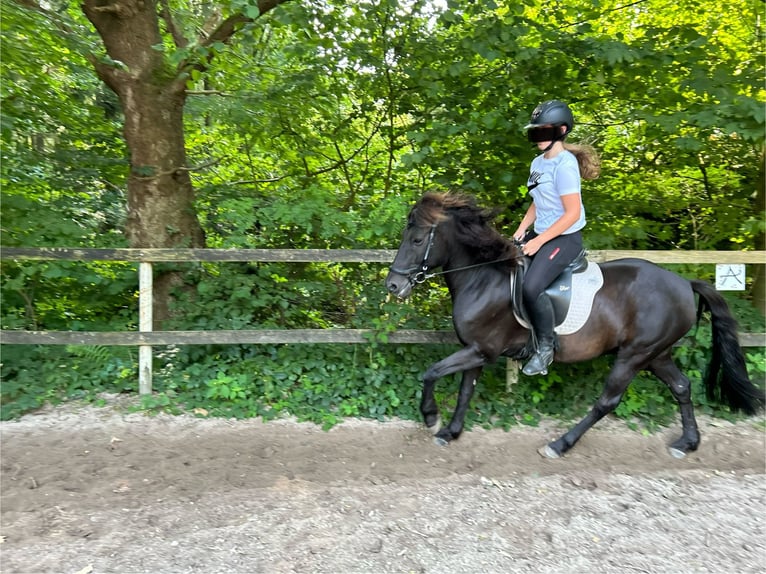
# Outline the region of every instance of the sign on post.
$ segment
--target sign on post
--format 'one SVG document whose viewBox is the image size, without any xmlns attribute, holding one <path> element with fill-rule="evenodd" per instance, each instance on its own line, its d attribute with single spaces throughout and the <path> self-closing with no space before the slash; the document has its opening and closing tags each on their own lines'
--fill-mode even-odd
<svg viewBox="0 0 766 574">
<path fill-rule="evenodd" d="M 717 290 L 724 291 L 741 291 L 745 290 L 745 264 L 716 264 L 716 281 L 715 285 Z"/>
</svg>

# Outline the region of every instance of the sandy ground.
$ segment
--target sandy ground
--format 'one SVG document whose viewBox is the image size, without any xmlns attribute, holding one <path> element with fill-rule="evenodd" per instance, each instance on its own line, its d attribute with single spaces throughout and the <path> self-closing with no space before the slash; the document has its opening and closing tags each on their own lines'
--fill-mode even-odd
<svg viewBox="0 0 766 574">
<path fill-rule="evenodd" d="M 117 403 L 101 409 L 75 403 L 37 412 L 1 426 L 0 570 L 4 573 L 321 573 L 597 573 L 766 572 L 766 448 L 762 421 L 753 420 L 735 424 L 713 419 L 700 420 L 703 440 L 700 450 L 679 461 L 670 457 L 665 449 L 681 428 L 644 437 L 617 420 L 603 420 L 563 460 L 545 460 L 536 450 L 563 430 L 554 423 L 503 430 L 472 430 L 447 447 L 435 446 L 429 433 L 414 422 L 349 421 L 326 432 L 313 425 L 288 421 L 234 421 L 129 413 Z"/>
</svg>

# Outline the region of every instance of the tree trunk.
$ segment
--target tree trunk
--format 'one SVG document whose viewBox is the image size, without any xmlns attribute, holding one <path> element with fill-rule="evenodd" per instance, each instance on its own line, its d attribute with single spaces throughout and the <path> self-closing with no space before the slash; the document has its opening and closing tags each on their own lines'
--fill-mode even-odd
<svg viewBox="0 0 766 574">
<path fill-rule="evenodd" d="M 111 61 L 91 58 L 99 77 L 119 96 L 125 118 L 124 135 L 130 155 L 130 171 L 127 190 L 128 202 L 128 216 L 126 234 L 132 247 L 204 247 L 205 237 L 194 208 L 194 191 L 186 164 L 183 117 L 186 94 L 185 79 L 166 62 L 165 54 L 154 47 L 162 44 L 156 1 L 147 0 L 85 0 L 83 10 L 100 35 Z M 178 278 L 174 271 L 163 271 L 155 276 L 155 319 L 160 322 L 167 317 L 170 291 Z"/>
<path fill-rule="evenodd" d="M 194 191 L 186 164 L 183 119 L 184 92 L 176 93 L 170 88 L 140 85 L 128 88 L 130 93 L 127 99 L 134 109 L 126 111 L 124 134 L 130 151 L 130 175 L 128 181 L 128 222 L 126 231 L 131 245 L 138 247 L 203 247 L 205 239 L 194 208 Z"/>
<path fill-rule="evenodd" d="M 126 231 L 131 247 L 205 247 L 204 233 L 197 218 L 194 203 L 194 191 L 186 164 L 183 118 L 185 91 L 179 93 L 171 87 L 149 85 L 131 87 L 128 101 L 136 108 L 125 114 L 125 137 L 131 153 L 128 186 L 128 217 Z M 173 290 L 182 285 L 181 271 L 164 266 L 162 270 L 155 270 L 154 285 L 154 310 L 155 328 L 161 328 L 163 321 L 169 318 Z"/>
<path fill-rule="evenodd" d="M 186 164 L 183 117 L 186 94 L 185 79 L 165 61 L 165 53 L 155 48 L 162 43 L 156 2 L 141 0 L 85 0 L 83 11 L 100 34 L 111 62 L 92 60 L 99 76 L 119 97 L 125 118 L 124 134 L 130 155 L 130 175 L 128 181 L 128 223 L 126 232 L 132 247 L 204 247 L 204 236 L 194 209 L 194 192 Z"/>
</svg>

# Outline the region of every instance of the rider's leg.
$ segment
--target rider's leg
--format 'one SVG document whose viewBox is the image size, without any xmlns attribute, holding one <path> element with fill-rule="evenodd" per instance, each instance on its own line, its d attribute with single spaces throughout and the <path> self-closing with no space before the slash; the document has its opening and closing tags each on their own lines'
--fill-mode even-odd
<svg viewBox="0 0 766 574">
<path fill-rule="evenodd" d="M 547 368 L 553 361 L 555 349 L 554 318 L 554 313 L 552 303 L 548 295 L 544 292 L 539 295 L 533 306 L 527 307 L 536 340 L 536 352 L 522 370 L 526 375 L 547 374 Z"/>
<path fill-rule="evenodd" d="M 557 237 L 545 244 L 532 259 L 524 279 L 523 292 L 524 304 L 528 313 L 533 331 L 532 340 L 535 344 L 534 355 L 522 371 L 527 375 L 546 374 L 547 368 L 553 360 L 555 344 L 555 319 L 552 303 L 545 290 L 563 270 L 580 252 L 582 248 L 581 233 L 576 233 Z"/>
</svg>

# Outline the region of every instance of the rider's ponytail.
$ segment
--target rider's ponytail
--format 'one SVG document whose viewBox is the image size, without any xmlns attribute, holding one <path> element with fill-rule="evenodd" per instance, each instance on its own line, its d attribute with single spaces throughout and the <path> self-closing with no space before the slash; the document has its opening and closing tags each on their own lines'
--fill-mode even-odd
<svg viewBox="0 0 766 574">
<path fill-rule="evenodd" d="M 597 151 L 591 146 L 586 144 L 573 144 L 564 142 L 564 148 L 574 154 L 578 162 L 581 178 L 588 180 L 592 180 L 598 178 L 600 174 L 600 158 Z"/>
</svg>

